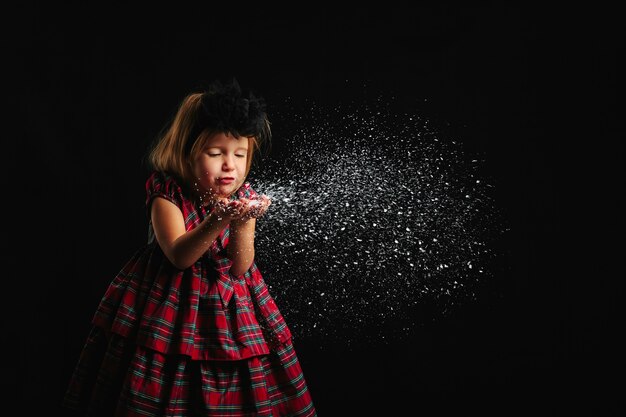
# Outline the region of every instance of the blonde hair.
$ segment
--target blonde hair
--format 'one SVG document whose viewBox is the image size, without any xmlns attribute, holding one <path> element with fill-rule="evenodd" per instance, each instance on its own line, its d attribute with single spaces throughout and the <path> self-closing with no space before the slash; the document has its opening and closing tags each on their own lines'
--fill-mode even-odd
<svg viewBox="0 0 626 417">
<path fill-rule="evenodd" d="M 189 94 L 181 102 L 175 115 L 163 133 L 159 136 L 147 155 L 147 161 L 151 168 L 177 177 L 189 185 L 195 181 L 190 162 L 204 149 L 206 143 L 215 133 L 228 133 L 237 138 L 246 136 L 249 140 L 245 176 L 249 174 L 255 153 L 261 150 L 261 145 L 271 139 L 270 124 L 266 114 L 264 100 L 251 95 L 247 98 L 241 96 L 239 85 L 233 79 L 233 83 L 225 86 L 219 83 L 212 85 L 213 89 L 206 92 Z"/>
</svg>

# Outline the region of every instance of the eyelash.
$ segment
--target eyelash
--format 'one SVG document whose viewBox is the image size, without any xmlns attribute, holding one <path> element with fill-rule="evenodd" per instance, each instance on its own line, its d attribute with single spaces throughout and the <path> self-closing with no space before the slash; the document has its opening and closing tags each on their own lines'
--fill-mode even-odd
<svg viewBox="0 0 626 417">
<path fill-rule="evenodd" d="M 219 153 L 215 154 L 207 154 L 211 157 L 219 156 L 221 154 Z M 241 158 L 243 158 L 247 155 L 234 155 Z"/>
</svg>

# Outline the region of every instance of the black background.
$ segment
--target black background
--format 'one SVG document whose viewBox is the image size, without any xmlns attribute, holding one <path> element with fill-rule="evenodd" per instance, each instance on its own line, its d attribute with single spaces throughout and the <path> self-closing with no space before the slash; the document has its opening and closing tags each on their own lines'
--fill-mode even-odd
<svg viewBox="0 0 626 417">
<path fill-rule="evenodd" d="M 625 36 L 616 10 L 600 5 L 592 7 L 485 4 L 473 7 L 436 3 L 399 7 L 380 4 L 339 9 L 303 4 L 280 8 L 261 3 L 253 6 L 161 5 L 116 7 L 78 3 L 71 5 L 25 3 L 5 15 L 5 87 L 11 110 L 3 154 L 4 253 L 6 257 L 4 279 L 5 390 L 11 402 L 30 416 L 60 413 L 58 406 L 85 337 L 92 314 L 111 277 L 145 239 L 144 194 L 145 169 L 140 162 L 146 148 L 187 92 L 212 79 L 235 75 L 242 85 L 261 91 L 270 104 L 290 97 L 297 102 L 311 99 L 319 103 L 372 99 L 382 92 L 444 124 L 470 151 L 485 154 L 487 174 L 496 180 L 496 198 L 512 229 L 502 247 L 508 254 L 506 269 L 478 301 L 446 318 L 423 327 L 412 340 L 393 345 L 363 346 L 349 352 L 340 343 L 321 349 L 316 340 L 297 340 L 296 348 L 320 416 L 369 415 L 443 415 L 465 412 L 487 415 L 610 415 L 624 408 L 623 359 L 618 335 L 624 330 L 620 317 L 623 294 L 623 111 L 619 111 L 622 70 L 617 61 Z"/>
</svg>

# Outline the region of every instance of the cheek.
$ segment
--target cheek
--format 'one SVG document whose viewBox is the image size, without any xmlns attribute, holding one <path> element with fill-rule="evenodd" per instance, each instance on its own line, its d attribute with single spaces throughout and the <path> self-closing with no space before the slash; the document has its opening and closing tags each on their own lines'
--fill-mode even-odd
<svg viewBox="0 0 626 417">
<path fill-rule="evenodd" d="M 212 172 L 212 165 L 208 159 L 206 158 L 200 158 L 200 159 L 196 161 L 195 169 L 195 173 L 197 176 L 202 178 L 210 176 Z"/>
<path fill-rule="evenodd" d="M 195 179 L 199 181 L 202 185 L 206 186 L 210 183 L 211 179 L 214 175 L 211 168 L 211 164 L 204 160 L 197 160 L 193 170 Z"/>
<path fill-rule="evenodd" d="M 246 168 L 247 164 L 247 159 L 244 158 L 243 160 L 239 162 L 238 167 L 238 168 L 241 173 L 245 173 Z"/>
</svg>

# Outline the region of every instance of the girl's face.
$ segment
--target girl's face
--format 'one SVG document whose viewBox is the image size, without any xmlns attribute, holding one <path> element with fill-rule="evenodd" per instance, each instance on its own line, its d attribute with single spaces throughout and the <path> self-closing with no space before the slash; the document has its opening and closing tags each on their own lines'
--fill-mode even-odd
<svg viewBox="0 0 626 417">
<path fill-rule="evenodd" d="M 192 167 L 199 194 L 209 194 L 215 197 L 227 197 L 237 190 L 243 183 L 245 179 L 249 141 L 247 137 L 236 138 L 226 133 L 217 133 L 208 139 L 205 145 L 192 162 Z"/>
</svg>

